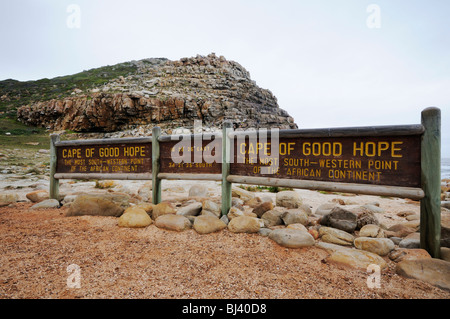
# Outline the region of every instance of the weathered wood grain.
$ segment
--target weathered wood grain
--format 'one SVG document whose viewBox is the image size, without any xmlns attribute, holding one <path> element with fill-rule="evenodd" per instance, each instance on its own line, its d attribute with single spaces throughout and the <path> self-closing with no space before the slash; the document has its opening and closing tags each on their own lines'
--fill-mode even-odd
<svg viewBox="0 0 450 319">
<path fill-rule="evenodd" d="M 420 239 L 421 247 L 427 250 L 433 258 L 439 258 L 440 254 L 441 218 L 440 195 L 441 135 L 441 114 L 439 109 L 434 107 L 423 110 L 422 114 L 422 124 L 425 128 L 425 132 L 422 137 L 421 170 L 422 184 L 421 186 L 426 196 L 421 200 L 420 227 Z"/>
</svg>

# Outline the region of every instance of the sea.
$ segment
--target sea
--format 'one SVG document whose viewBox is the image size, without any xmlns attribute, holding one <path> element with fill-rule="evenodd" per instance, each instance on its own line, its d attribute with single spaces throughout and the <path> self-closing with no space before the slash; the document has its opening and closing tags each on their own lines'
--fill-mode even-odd
<svg viewBox="0 0 450 319">
<path fill-rule="evenodd" d="M 450 179 L 450 158 L 441 158 L 441 179 Z"/>
</svg>

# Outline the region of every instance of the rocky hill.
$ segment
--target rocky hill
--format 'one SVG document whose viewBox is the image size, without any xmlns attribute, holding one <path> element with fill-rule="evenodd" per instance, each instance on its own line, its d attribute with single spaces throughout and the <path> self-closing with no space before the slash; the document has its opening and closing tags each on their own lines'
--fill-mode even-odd
<svg viewBox="0 0 450 319">
<path fill-rule="evenodd" d="M 17 118 L 28 125 L 45 127 L 52 130 L 70 130 L 80 132 L 111 132 L 144 126 L 148 127 L 158 125 L 169 130 L 180 127 L 191 128 L 195 120 L 201 120 L 205 128 L 219 128 L 224 119 L 232 120 L 237 128 L 297 128 L 293 118 L 278 106 L 276 97 L 268 90 L 259 87 L 251 80 L 249 72 L 236 62 L 227 60 L 212 53 L 207 56 L 199 56 L 172 61 L 160 58 L 155 58 L 129 62 L 105 69 L 101 72 L 96 69 L 89 71 L 97 76 L 94 80 L 78 82 L 71 81 L 69 85 L 61 86 L 59 82 L 50 86 L 54 91 L 47 89 L 45 97 L 38 94 L 43 90 L 25 91 L 26 104 L 17 108 Z M 14 94 L 5 93 L 5 80 L 0 85 L 0 95 L 2 102 L 9 100 L 19 104 L 10 97 Z M 9 90 L 25 82 L 12 83 L 9 79 Z M 32 92 L 36 98 L 29 98 Z"/>
</svg>

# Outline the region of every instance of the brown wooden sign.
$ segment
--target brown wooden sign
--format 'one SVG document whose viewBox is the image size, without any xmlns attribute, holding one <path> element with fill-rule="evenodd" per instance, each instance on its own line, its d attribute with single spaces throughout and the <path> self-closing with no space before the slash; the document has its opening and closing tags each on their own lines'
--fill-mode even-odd
<svg viewBox="0 0 450 319">
<path fill-rule="evenodd" d="M 112 174 L 129 174 L 150 173 L 152 165 L 152 143 L 130 143 L 122 144 L 116 143 L 114 144 L 88 145 L 68 145 L 56 147 L 57 159 L 56 173 L 80 173 L 87 174 L 91 173 Z"/>
<path fill-rule="evenodd" d="M 178 141 L 167 141 L 160 144 L 160 173 L 174 173 L 197 174 L 222 174 L 222 169 L 221 161 L 222 159 L 222 139 L 208 140 L 204 140 L 200 139 L 196 141 L 192 138 Z"/>
<path fill-rule="evenodd" d="M 279 156 L 271 156 L 273 144 L 270 138 L 265 141 L 254 141 L 250 142 L 249 138 L 234 139 L 234 159 L 231 164 L 231 175 L 263 177 L 271 177 L 281 179 L 293 179 L 368 184 L 413 187 L 420 187 L 421 183 L 421 138 L 419 134 L 409 136 L 346 137 L 308 137 L 296 138 L 280 137 L 278 145 Z M 263 167 L 267 169 L 263 175 L 262 171 Z"/>
</svg>

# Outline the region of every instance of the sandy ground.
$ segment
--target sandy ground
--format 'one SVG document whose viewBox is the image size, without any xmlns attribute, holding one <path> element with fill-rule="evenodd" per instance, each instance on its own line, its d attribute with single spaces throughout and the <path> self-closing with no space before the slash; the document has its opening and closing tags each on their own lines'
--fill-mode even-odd
<svg viewBox="0 0 450 319">
<path fill-rule="evenodd" d="M 192 229 L 180 233 L 161 229 L 151 225 L 144 229 L 121 228 L 117 226 L 117 218 L 88 216 L 76 217 L 65 217 L 66 208 L 37 210 L 31 210 L 31 203 L 22 202 L 12 207 L 0 207 L 0 298 L 185 298 L 218 299 L 241 298 L 247 299 L 312 298 L 341 299 L 356 298 L 402 299 L 407 298 L 433 298 L 450 299 L 450 293 L 423 282 L 398 276 L 395 272 L 395 263 L 385 257 L 390 267 L 381 275 L 381 288 L 368 288 L 367 283 L 368 273 L 343 266 L 324 262 L 329 253 L 319 248 L 288 249 L 280 246 L 268 238 L 255 234 L 235 234 L 227 230 L 207 235 L 199 235 Z M 417 203 L 402 200 L 368 196 L 345 196 L 298 190 L 302 197 L 314 209 L 319 205 L 337 198 L 352 203 L 362 204 L 377 202 L 386 212 L 380 220 L 387 224 L 393 224 L 406 219 L 396 216 L 396 212 L 408 210 L 419 211 Z M 186 196 L 179 189 L 180 185 L 188 190 L 189 184 L 179 184 L 168 185 L 162 199 Z M 72 264 L 79 265 L 80 288 L 71 288 L 70 283 L 75 273 L 67 267 Z M 216 183 L 210 182 L 211 191 L 219 187 Z M 171 193 L 169 188 L 174 185 L 177 192 Z"/>
</svg>

